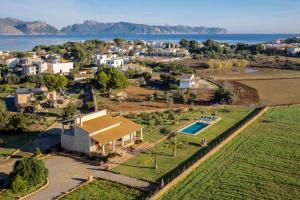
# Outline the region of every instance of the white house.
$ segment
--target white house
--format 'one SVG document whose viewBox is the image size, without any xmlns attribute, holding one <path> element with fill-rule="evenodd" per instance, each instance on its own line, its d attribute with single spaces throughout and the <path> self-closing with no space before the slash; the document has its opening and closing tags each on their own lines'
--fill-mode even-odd
<svg viewBox="0 0 300 200">
<path fill-rule="evenodd" d="M 17 64 L 19 61 L 19 59 L 17 58 L 9 57 L 5 56 L 1 56 L 0 59 L 0 64 L 4 65 L 8 65 L 6 66 L 10 69 L 15 68 Z"/>
<path fill-rule="evenodd" d="M 107 60 L 107 63 L 106 64 L 111 67 L 120 68 L 124 65 L 124 62 L 123 58 L 115 58 Z"/>
<path fill-rule="evenodd" d="M 63 148 L 69 150 L 83 153 L 88 154 L 92 152 L 98 152 L 105 156 L 109 151 L 115 152 L 116 148 L 120 148 L 134 144 L 134 140 L 139 139 L 143 139 L 143 135 L 142 131 L 143 127 L 136 123 L 124 117 L 120 116 L 114 117 L 108 114 L 106 109 L 96 112 L 85 115 L 81 115 L 70 121 L 66 121 L 62 123 L 61 144 Z"/>
<path fill-rule="evenodd" d="M 23 75 L 27 76 L 34 75 L 38 74 L 39 72 L 39 66 L 37 65 L 26 65 L 22 66 L 22 71 Z"/>
<path fill-rule="evenodd" d="M 108 58 L 106 54 L 100 55 L 102 54 L 96 54 L 98 55 L 94 55 L 92 58 L 94 64 L 99 65 L 105 65 L 107 61 Z"/>
<path fill-rule="evenodd" d="M 193 74 L 183 74 L 180 78 L 180 88 L 191 88 L 196 86 L 196 82 L 195 75 Z"/>
<path fill-rule="evenodd" d="M 298 53 L 300 53 L 300 47 L 293 47 L 291 48 L 287 48 L 287 50 L 286 50 L 288 55 L 294 55 Z"/>
<path fill-rule="evenodd" d="M 48 67 L 47 71 L 54 74 L 69 74 L 73 68 L 74 65 L 73 62 L 64 62 L 66 63 L 60 62 L 62 63 L 48 63 L 48 64 L 47 68 Z"/>
</svg>

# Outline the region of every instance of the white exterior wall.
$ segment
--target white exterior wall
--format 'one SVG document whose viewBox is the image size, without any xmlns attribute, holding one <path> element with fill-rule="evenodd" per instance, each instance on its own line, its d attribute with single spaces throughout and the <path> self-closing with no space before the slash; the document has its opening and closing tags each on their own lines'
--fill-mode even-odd
<svg viewBox="0 0 300 200">
<path fill-rule="evenodd" d="M 107 63 L 108 66 L 118 68 L 122 67 L 124 63 L 123 59 L 111 59 L 113 60 L 108 60 Z"/>
<path fill-rule="evenodd" d="M 55 74 L 66 74 L 70 73 L 70 70 L 73 69 L 73 62 L 68 62 L 66 63 L 49 63 L 48 67 L 49 71 L 53 72 Z"/>
<path fill-rule="evenodd" d="M 180 80 L 180 88 L 189 88 L 194 87 L 195 83 L 195 81 L 191 80 L 193 81 L 186 81 Z"/>
<path fill-rule="evenodd" d="M 36 75 L 37 73 L 37 68 L 39 67 L 35 66 L 24 66 L 23 69 L 23 75 L 28 76 L 32 75 Z"/>
<path fill-rule="evenodd" d="M 93 113 L 77 117 L 75 122 L 77 123 L 75 124 L 79 124 L 84 122 L 87 121 L 103 116 L 107 114 L 107 110 L 106 109 L 104 110 L 98 111 Z"/>
<path fill-rule="evenodd" d="M 7 59 L 4 64 L 5 64 L 9 67 L 7 68 L 15 68 L 18 62 L 18 59 L 16 58 L 10 58 L 12 59 Z"/>
<path fill-rule="evenodd" d="M 38 69 L 39 73 L 46 73 L 48 70 L 48 64 L 44 62 L 39 62 L 38 65 Z"/>
<path fill-rule="evenodd" d="M 107 55 L 96 55 L 93 60 L 93 63 L 97 65 L 103 65 L 107 63 Z"/>
<path fill-rule="evenodd" d="M 61 134 L 61 144 L 64 149 L 89 154 L 91 149 L 91 140 L 88 133 L 87 133 L 83 130 L 75 126 L 74 129 L 74 136 L 65 134 Z"/>
</svg>

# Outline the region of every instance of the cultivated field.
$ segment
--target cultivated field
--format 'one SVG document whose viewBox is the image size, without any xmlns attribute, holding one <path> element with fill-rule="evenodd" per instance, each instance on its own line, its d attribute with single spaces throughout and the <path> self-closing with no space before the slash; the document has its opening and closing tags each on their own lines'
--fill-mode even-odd
<svg viewBox="0 0 300 200">
<path fill-rule="evenodd" d="M 174 158 L 172 154 L 172 149 L 168 140 L 166 140 L 156 145 L 158 165 L 157 169 L 154 168 L 153 159 L 153 147 L 151 150 L 136 156 L 128 161 L 112 169 L 112 171 L 123 174 L 140 179 L 142 179 L 153 182 L 157 181 L 162 177 L 166 180 L 171 175 L 171 171 L 188 160 L 195 153 L 201 149 L 200 143 L 202 138 L 206 138 L 207 142 L 209 142 L 234 125 L 249 113 L 252 110 L 248 108 L 227 107 L 224 109 L 211 107 L 205 108 L 185 113 L 177 120 L 179 124 L 184 125 L 193 121 L 203 115 L 211 115 L 215 113 L 217 117 L 221 118 L 221 120 L 207 129 L 197 135 L 193 136 L 182 134 L 177 134 L 177 139 L 182 142 L 177 148 L 177 154 Z M 146 141 L 154 141 L 162 137 L 162 133 L 157 129 L 150 133 L 145 133 L 145 137 Z M 179 127 L 178 125 L 169 125 L 164 127 L 168 133 Z"/>
<path fill-rule="evenodd" d="M 165 109 L 169 108 L 168 104 L 166 102 L 158 101 L 147 101 L 147 95 L 152 94 L 159 91 L 157 90 L 152 90 L 140 87 L 132 86 L 128 87 L 128 88 L 120 90 L 121 91 L 125 92 L 127 94 L 128 100 L 126 101 L 119 102 L 115 100 L 113 100 L 107 97 L 97 97 L 98 99 L 98 106 L 101 108 L 107 108 L 113 112 L 128 111 L 147 110 L 151 110 L 155 111 L 157 109 Z M 174 108 L 188 107 L 188 105 L 177 104 L 173 104 L 169 107 Z"/>
<path fill-rule="evenodd" d="M 274 105 L 275 104 L 283 104 L 300 103 L 300 78 L 296 79 L 285 79 L 263 80 L 248 80 L 240 81 L 241 83 L 249 86 L 256 89 L 258 92 L 260 99 L 261 103 L 266 104 Z"/>
<path fill-rule="evenodd" d="M 211 76 L 213 77 L 217 80 L 247 80 L 256 79 L 254 80 L 261 79 L 266 79 L 287 78 L 296 78 L 300 77 L 300 71 L 294 70 L 283 69 L 267 68 L 248 68 L 234 69 L 233 67 L 233 70 L 227 71 L 223 71 L 219 70 L 211 71 L 207 73 L 207 76 Z"/>
<path fill-rule="evenodd" d="M 89 199 L 93 199 L 114 200 L 121 200 L 119 199 L 128 200 L 135 200 L 142 199 L 143 195 L 144 195 L 141 191 L 134 189 L 128 187 L 120 184 L 111 182 L 109 181 L 97 179 L 85 186 L 77 190 L 76 190 L 63 198 L 63 200 L 74 200 Z"/>
<path fill-rule="evenodd" d="M 272 108 L 256 122 L 235 138 L 216 154 L 208 160 L 174 188 L 165 195 L 163 199 L 167 200 L 182 199 L 285 199 L 299 199 L 300 193 L 300 133 L 300 107 L 294 106 L 290 107 Z"/>
</svg>

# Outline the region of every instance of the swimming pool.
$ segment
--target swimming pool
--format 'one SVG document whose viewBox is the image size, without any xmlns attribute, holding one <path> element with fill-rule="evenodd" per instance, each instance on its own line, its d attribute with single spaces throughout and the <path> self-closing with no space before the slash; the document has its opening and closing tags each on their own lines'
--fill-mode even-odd
<svg viewBox="0 0 300 200">
<path fill-rule="evenodd" d="M 209 126 L 209 124 L 200 122 L 195 122 L 187 126 L 182 129 L 181 129 L 177 132 L 191 135 L 194 135 L 198 133 L 198 132 L 202 130 L 208 126 Z"/>
</svg>

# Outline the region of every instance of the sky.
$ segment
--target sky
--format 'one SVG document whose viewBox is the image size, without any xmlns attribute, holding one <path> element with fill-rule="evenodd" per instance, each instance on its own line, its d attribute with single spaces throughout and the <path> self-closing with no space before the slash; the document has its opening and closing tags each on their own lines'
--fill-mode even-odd
<svg viewBox="0 0 300 200">
<path fill-rule="evenodd" d="M 226 28 L 231 33 L 300 33 L 300 0 L 0 0 L 0 18 L 7 17 L 12 17 L 30 21 L 37 20 L 44 21 L 58 28 L 75 23 L 81 23 L 85 20 L 95 20 L 101 22 L 117 22 L 121 21 L 154 25 L 185 25 L 196 26 L 219 27 Z"/>
</svg>

